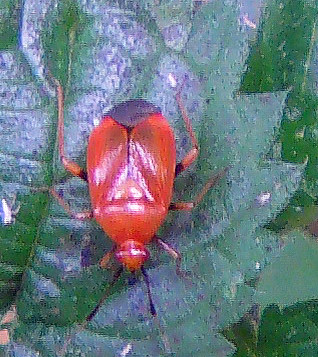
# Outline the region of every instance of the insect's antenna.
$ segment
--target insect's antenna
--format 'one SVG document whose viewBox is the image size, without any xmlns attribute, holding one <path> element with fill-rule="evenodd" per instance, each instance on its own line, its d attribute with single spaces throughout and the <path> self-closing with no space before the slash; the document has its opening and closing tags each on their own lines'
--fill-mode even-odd
<svg viewBox="0 0 318 357">
<path fill-rule="evenodd" d="M 117 281 L 121 275 L 123 271 L 123 266 L 120 266 L 120 267 L 114 275 L 112 280 L 109 284 L 106 292 L 102 298 L 99 301 L 95 307 L 92 311 L 86 318 L 86 322 L 87 322 L 91 321 L 98 311 L 100 307 L 108 297 L 110 289 L 112 288 Z"/>
<path fill-rule="evenodd" d="M 155 307 L 153 302 L 152 297 L 149 280 L 149 277 L 144 267 L 141 267 L 141 271 L 142 273 L 146 284 L 148 297 L 150 307 L 150 311 L 152 315 L 152 316 L 156 317 L 157 315 Z"/>
<path fill-rule="evenodd" d="M 165 349 L 167 353 L 171 353 L 171 349 L 168 337 L 165 332 L 158 319 L 157 316 L 156 310 L 153 302 L 151 292 L 149 280 L 149 277 L 144 267 L 142 265 L 141 269 L 147 288 L 148 300 L 149 298 L 150 311 L 158 327 Z"/>
</svg>

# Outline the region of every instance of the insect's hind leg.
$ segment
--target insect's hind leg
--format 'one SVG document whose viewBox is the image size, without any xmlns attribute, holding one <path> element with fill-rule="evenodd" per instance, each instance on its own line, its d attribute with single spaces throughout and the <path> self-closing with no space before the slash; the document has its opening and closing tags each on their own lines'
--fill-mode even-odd
<svg viewBox="0 0 318 357">
<path fill-rule="evenodd" d="M 31 190 L 35 192 L 47 192 L 51 194 L 58 202 L 60 206 L 62 206 L 67 213 L 73 218 L 79 220 L 93 219 L 93 211 L 90 210 L 81 212 L 73 212 L 70 206 L 64 199 L 54 188 L 50 187 L 40 187 L 38 188 L 32 188 Z"/>
<path fill-rule="evenodd" d="M 51 76 L 52 80 L 56 86 L 57 97 L 58 111 L 58 139 L 59 155 L 62 162 L 66 170 L 74 175 L 79 177 L 86 181 L 87 181 L 87 172 L 83 169 L 76 163 L 65 156 L 64 147 L 64 94 L 62 86 L 58 80 Z"/>
<path fill-rule="evenodd" d="M 183 86 L 183 84 L 176 95 L 176 100 L 180 111 L 188 133 L 190 137 L 192 145 L 192 147 L 190 150 L 181 161 L 181 162 L 176 165 L 175 172 L 175 176 L 179 175 L 179 174 L 185 170 L 197 159 L 199 152 L 199 147 L 197 139 L 195 134 L 193 130 L 190 118 L 189 118 L 185 107 L 181 98 L 181 93 Z"/>
</svg>

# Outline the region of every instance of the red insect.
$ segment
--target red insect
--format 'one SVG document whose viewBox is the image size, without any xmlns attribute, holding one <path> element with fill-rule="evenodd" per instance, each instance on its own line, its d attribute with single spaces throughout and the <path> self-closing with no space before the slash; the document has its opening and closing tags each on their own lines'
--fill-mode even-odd
<svg viewBox="0 0 318 357">
<path fill-rule="evenodd" d="M 114 248 L 104 256 L 100 263 L 101 267 L 106 267 L 113 254 L 121 264 L 121 268 L 115 275 L 111 285 L 115 283 L 123 270 L 123 266 L 132 272 L 141 269 L 147 285 L 151 314 L 156 315 L 150 292 L 148 277 L 142 266 L 149 257 L 146 245 L 153 240 L 177 260 L 177 272 L 179 272 L 181 255 L 157 236 L 156 232 L 164 220 L 169 210 L 190 210 L 200 202 L 205 194 L 225 172 L 220 173 L 207 182 L 203 189 L 193 202 L 171 203 L 174 179 L 179 174 L 191 165 L 198 156 L 198 144 L 189 119 L 180 98 L 180 92 L 175 96 L 192 143 L 192 148 L 180 163 L 176 164 L 176 150 L 174 134 L 168 122 L 157 107 L 143 100 L 131 100 L 117 105 L 107 114 L 103 118 L 99 126 L 94 129 L 90 135 L 87 151 L 87 172 L 65 156 L 64 149 L 64 102 L 62 86 L 56 81 L 58 97 L 58 129 L 59 151 L 60 157 L 65 168 L 74 175 L 80 177 L 88 182 L 92 208 L 92 212 L 73 213 L 68 205 L 57 192 L 51 189 L 51 193 L 55 196 L 63 207 L 75 218 L 82 219 L 93 218 L 98 222 L 105 232 L 115 243 Z M 105 296 L 86 320 L 91 320 L 104 300 Z"/>
</svg>

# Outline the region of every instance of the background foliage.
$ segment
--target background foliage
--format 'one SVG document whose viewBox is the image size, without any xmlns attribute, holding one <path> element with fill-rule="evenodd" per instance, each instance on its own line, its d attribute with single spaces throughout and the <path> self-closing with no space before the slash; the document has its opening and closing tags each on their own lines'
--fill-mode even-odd
<svg viewBox="0 0 318 357">
<path fill-rule="evenodd" d="M 9 202 L 15 193 L 21 206 L 15 224 L 0 227 L 0 308 L 3 313 L 13 304 L 17 305 L 18 317 L 10 326 L 10 343 L 1 347 L 4 355 L 24 356 L 83 355 L 92 356 L 129 355 L 225 356 L 235 354 L 245 356 L 302 355 L 316 355 L 317 243 L 309 233 L 315 234 L 317 179 L 316 111 L 317 103 L 317 8 L 314 1 L 269 1 L 265 3 L 253 1 L 160 1 L 42 0 L 39 8 L 37 0 L 3 0 L 0 5 L 0 65 L 1 90 L 0 103 L 1 150 L 0 155 L 0 194 Z M 201 151 L 197 164 L 176 181 L 174 200 L 190 200 L 214 171 L 230 166 L 227 178 L 208 194 L 203 203 L 192 214 L 172 213 L 158 233 L 183 253 L 183 268 L 191 273 L 190 281 L 180 279 L 175 273 L 174 262 L 151 246 L 152 259 L 147 266 L 159 319 L 150 318 L 143 281 L 133 282 L 127 273 L 116 285 L 92 322 L 84 328 L 79 327 L 107 288 L 113 272 L 98 268 L 98 261 L 112 245 L 95 222 L 80 222 L 70 219 L 51 197 L 33 189 L 53 184 L 76 211 L 90 207 L 86 184 L 68 175 L 60 164 L 56 150 L 56 101 L 54 88 L 48 77 L 48 70 L 60 80 L 65 90 L 65 138 L 67 155 L 84 166 L 87 137 L 104 113 L 119 101 L 140 97 L 147 99 L 161 107 L 175 131 L 180 159 L 190 147 L 175 100 L 176 89 L 184 82 L 183 99 L 200 141 Z"/>
</svg>

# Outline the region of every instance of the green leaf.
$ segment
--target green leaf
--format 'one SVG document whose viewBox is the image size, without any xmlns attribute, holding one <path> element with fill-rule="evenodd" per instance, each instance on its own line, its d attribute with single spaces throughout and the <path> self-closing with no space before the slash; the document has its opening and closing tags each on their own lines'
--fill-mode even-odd
<svg viewBox="0 0 318 357">
<path fill-rule="evenodd" d="M 307 356 L 313 356 L 317 354 L 318 348 L 317 343 L 315 343 L 318 331 L 318 327 L 309 319 L 302 315 L 302 313 L 296 314 L 291 311 L 283 310 L 281 313 L 277 307 L 269 307 L 264 312 L 259 331 L 259 344 L 260 355 L 269 356 L 282 356 L 287 354 L 291 356 L 295 356 L 304 354 Z"/>
<path fill-rule="evenodd" d="M 41 218 L 47 202 L 47 198 L 41 194 L 30 195 L 30 184 L 43 185 L 47 182 L 49 169 L 47 162 L 49 135 L 48 125 L 49 117 L 52 113 L 52 108 L 47 105 L 46 99 L 35 82 L 31 80 L 30 69 L 18 51 L 2 51 L 0 55 L 1 59 L 1 88 L 0 111 L 1 142 L 2 146 L 0 156 L 1 167 L 0 180 L 0 195 L 10 207 L 17 193 L 17 201 L 13 210 L 20 204 L 21 206 L 16 222 L 14 226 L 0 226 L 1 254 L 1 285 L 0 300 L 2 309 L 10 303 L 21 286 L 21 277 L 30 256 L 37 233 L 37 225 Z"/>
<path fill-rule="evenodd" d="M 192 12 L 195 5 L 192 0 L 185 0 L 181 2 L 171 1 L 163 1 L 159 3 L 147 0 L 144 0 L 139 2 L 141 3 L 144 11 L 149 11 L 158 28 L 166 46 L 176 51 L 181 51 L 187 43 L 192 24 L 191 17 Z"/>
<path fill-rule="evenodd" d="M 136 8 L 129 2 L 79 1 L 62 0 L 56 8 L 54 1 L 44 0 L 40 9 L 36 0 L 25 0 L 23 7 L 20 49 L 9 53 L 6 67 L 14 68 L 6 86 L 8 94 L 0 98 L 7 122 L 11 112 L 24 124 L 3 132 L 3 162 L 10 160 L 9 170 L 4 164 L 0 171 L 0 178 L 8 183 L 2 192 L 18 193 L 18 200 L 22 205 L 15 224 L 3 228 L 12 235 L 3 235 L 7 245 L 1 258 L 4 287 L 14 275 L 15 290 L 5 290 L 2 309 L 15 300 L 18 310 L 18 322 L 12 332 L 12 344 L 6 349 L 10 354 L 38 353 L 42 356 L 61 355 L 64 346 L 67 354 L 119 355 L 128 349 L 137 356 L 174 354 L 180 356 L 201 355 L 225 356 L 234 352 L 233 346 L 218 333 L 228 325 L 239 320 L 255 301 L 255 288 L 245 281 L 257 277 L 265 266 L 281 251 L 281 238 L 262 227 L 284 207 L 299 184 L 304 166 L 287 164 L 280 161 L 279 156 L 268 158 L 280 120 L 286 97 L 284 92 L 245 96 L 236 94 L 246 59 L 248 34 L 239 24 L 240 13 L 237 1 L 217 1 L 190 12 L 187 1 L 185 8 L 170 1 L 162 1 L 158 9 L 150 2 L 143 2 Z M 87 138 L 104 113 L 119 101 L 142 97 L 158 105 L 175 131 L 179 161 L 188 151 L 191 145 L 174 96 L 182 84 L 182 97 L 200 142 L 201 152 L 196 165 L 177 179 L 174 200 L 191 200 L 214 172 L 229 167 L 228 175 L 211 191 L 193 213 L 171 213 L 158 233 L 182 254 L 182 268 L 190 273 L 189 278 L 182 279 L 175 274 L 175 262 L 151 247 L 152 259 L 146 267 L 150 277 L 153 298 L 158 312 L 158 318 L 150 317 L 145 285 L 137 274 L 135 283 L 127 272 L 108 293 L 107 298 L 87 327 L 80 325 L 108 289 L 113 272 L 99 268 L 98 262 L 112 244 L 95 222 L 82 222 L 71 219 L 53 197 L 46 198 L 43 193 L 31 194 L 30 189 L 53 184 L 73 210 L 79 212 L 90 208 L 89 195 L 86 183 L 67 174 L 54 148 L 56 136 L 56 106 L 53 88 L 47 76 L 49 71 L 59 78 L 65 87 L 65 150 L 68 157 L 85 167 Z M 185 30 L 180 36 L 184 41 L 178 47 L 167 34 L 174 24 L 172 9 Z M 217 57 L 207 51 L 214 38 Z M 9 134 L 18 137 L 17 144 L 12 147 Z M 199 42 L 206 54 L 202 64 Z M 19 157 L 33 162 L 29 169 Z M 25 227 L 19 228 L 19 223 L 30 224 L 30 233 Z M 22 258 L 16 253 L 23 248 Z"/>
<path fill-rule="evenodd" d="M 241 319 L 239 323 L 236 323 L 224 330 L 223 333 L 227 339 L 233 343 L 236 347 L 236 351 L 234 355 L 236 357 L 253 357 L 257 356 L 257 333 L 255 323 L 255 321 L 251 321 L 249 313 Z"/>
<path fill-rule="evenodd" d="M 19 13 L 21 9 L 21 0 L 3 0 L 0 4 L 0 49 L 6 49 L 17 46 L 18 40 Z"/>
<path fill-rule="evenodd" d="M 258 35 L 258 39 L 252 45 L 248 61 L 249 65 L 240 90 L 249 92 L 270 91 L 289 88 L 289 92 L 280 133 L 281 148 L 283 160 L 296 163 L 308 162 L 303 183 L 296 196 L 270 227 L 276 230 L 284 228 L 299 227 L 304 228 L 313 220 L 317 213 L 315 203 L 317 180 L 317 143 L 314 135 L 316 123 L 317 99 L 315 93 L 317 53 L 317 2 L 313 1 L 301 0 L 296 3 L 289 0 L 267 2 L 261 25 L 262 30 Z"/>
<path fill-rule="evenodd" d="M 193 29 L 187 45 L 187 58 L 192 69 L 206 86 L 205 89 L 206 95 L 219 93 L 226 94 L 225 99 L 231 97 L 233 92 L 239 89 L 242 73 L 248 51 L 247 43 L 248 33 L 244 28 L 238 26 L 238 19 L 239 9 L 237 1 L 230 0 L 226 2 L 216 1 L 209 3 L 201 8 L 196 15 L 193 21 Z M 208 96 L 209 100 L 212 97 Z"/>
<path fill-rule="evenodd" d="M 254 50 L 250 59 L 249 68 L 244 79 L 243 91 L 264 91 L 281 90 L 293 86 L 302 86 L 307 69 L 307 58 L 310 45 L 313 24 L 317 15 L 317 5 L 314 1 L 301 0 L 296 3 L 292 0 L 287 0 L 281 1 L 275 0 L 268 3 L 265 11 L 264 22 L 262 25 L 262 32 L 259 37 L 258 45 Z"/>
<path fill-rule="evenodd" d="M 318 351 L 317 338 L 317 301 L 308 301 L 302 302 L 281 310 L 276 305 L 272 305 L 266 308 L 261 317 L 258 330 L 255 329 L 255 322 L 251 318 L 253 313 L 246 315 L 242 322 L 225 331 L 225 335 L 238 347 L 234 357 L 257 356 L 261 357 L 274 356 L 316 356 Z"/>
<path fill-rule="evenodd" d="M 299 232 L 295 232 L 289 234 L 286 238 L 286 246 L 280 257 L 275 260 L 261 275 L 257 288 L 257 301 L 265 307 L 268 303 L 275 303 L 285 306 L 300 301 L 312 299 L 317 297 L 318 293 L 317 269 L 318 267 L 317 262 L 318 248 L 316 242 L 312 241 Z"/>
<path fill-rule="evenodd" d="M 56 78 L 59 78 L 63 86 L 66 87 L 68 78 L 71 73 L 74 50 L 74 44 L 75 40 L 81 33 L 89 19 L 86 19 L 84 15 L 80 10 L 76 2 L 70 0 L 59 2 L 56 10 L 49 13 L 47 21 L 48 29 L 45 33 L 43 38 L 44 50 L 46 54 L 46 65 L 50 70 L 51 74 Z"/>
</svg>

